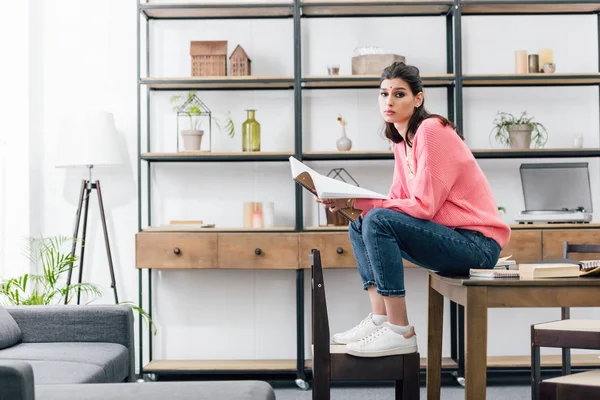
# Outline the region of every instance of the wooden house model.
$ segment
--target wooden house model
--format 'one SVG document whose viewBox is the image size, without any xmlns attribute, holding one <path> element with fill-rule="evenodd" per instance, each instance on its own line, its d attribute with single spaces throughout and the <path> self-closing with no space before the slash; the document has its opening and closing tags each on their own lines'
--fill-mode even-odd
<svg viewBox="0 0 600 400">
<path fill-rule="evenodd" d="M 227 55 L 228 41 L 192 41 L 190 45 L 191 64 L 192 76 L 227 76 Z"/>
<path fill-rule="evenodd" d="M 233 76 L 246 76 L 251 75 L 251 61 L 248 56 L 244 49 L 238 44 L 229 58 L 230 62 L 230 74 Z"/>
</svg>

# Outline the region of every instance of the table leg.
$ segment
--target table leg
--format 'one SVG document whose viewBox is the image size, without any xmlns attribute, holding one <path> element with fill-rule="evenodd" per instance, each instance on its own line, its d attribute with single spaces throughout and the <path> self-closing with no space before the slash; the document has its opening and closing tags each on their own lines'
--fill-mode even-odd
<svg viewBox="0 0 600 400">
<path fill-rule="evenodd" d="M 480 400 L 486 398 L 487 373 L 487 328 L 488 320 L 487 297 L 487 288 L 470 286 L 467 290 L 465 309 L 465 345 L 466 349 L 465 356 L 465 400 Z"/>
<path fill-rule="evenodd" d="M 427 400 L 439 400 L 441 393 L 441 371 L 443 324 L 444 297 L 432 287 L 432 281 L 433 277 L 429 274 L 428 279 L 428 338 L 426 376 L 426 384 Z"/>
</svg>

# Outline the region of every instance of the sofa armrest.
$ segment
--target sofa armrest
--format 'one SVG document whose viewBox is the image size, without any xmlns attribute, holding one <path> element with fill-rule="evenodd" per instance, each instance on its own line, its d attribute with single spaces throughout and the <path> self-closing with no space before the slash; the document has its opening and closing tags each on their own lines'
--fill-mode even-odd
<svg viewBox="0 0 600 400">
<path fill-rule="evenodd" d="M 58 342 L 100 342 L 121 344 L 128 349 L 130 362 L 130 375 L 127 380 L 135 380 L 135 364 L 134 321 L 132 308 L 125 305 L 48 305 L 46 306 L 17 306 L 5 307 L 17 323 L 22 333 L 22 342 L 27 343 Z"/>
<path fill-rule="evenodd" d="M 35 400 L 33 371 L 31 365 L 22 361 L 14 361 L 0 360 L 0 400 Z"/>
</svg>

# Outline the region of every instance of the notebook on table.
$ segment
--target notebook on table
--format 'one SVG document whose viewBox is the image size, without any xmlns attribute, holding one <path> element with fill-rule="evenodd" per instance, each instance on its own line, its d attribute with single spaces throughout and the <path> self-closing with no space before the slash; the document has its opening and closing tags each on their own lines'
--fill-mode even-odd
<svg viewBox="0 0 600 400">
<path fill-rule="evenodd" d="M 502 268 L 494 268 L 492 269 L 470 269 L 470 277 L 474 278 L 493 279 L 520 279 L 519 270 L 510 270 Z"/>
</svg>

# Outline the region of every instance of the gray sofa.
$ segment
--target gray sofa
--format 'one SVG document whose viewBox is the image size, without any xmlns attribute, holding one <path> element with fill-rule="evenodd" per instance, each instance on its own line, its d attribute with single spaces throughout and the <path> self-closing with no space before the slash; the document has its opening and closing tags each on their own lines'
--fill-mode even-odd
<svg viewBox="0 0 600 400">
<path fill-rule="evenodd" d="M 129 306 L 60 306 L 23 306 L 0 308 L 0 400 L 47 400 L 154 399 L 211 399 L 217 397 L 223 400 L 275 400 L 275 395 L 269 383 L 256 381 L 220 382 L 149 382 L 135 383 L 133 312 Z"/>
<path fill-rule="evenodd" d="M 0 361 L 25 361 L 32 367 L 36 384 L 118 383 L 135 380 L 133 314 L 131 308 L 126 306 L 82 306 L 59 305 L 55 306 L 21 306 L 0 308 Z"/>
</svg>

